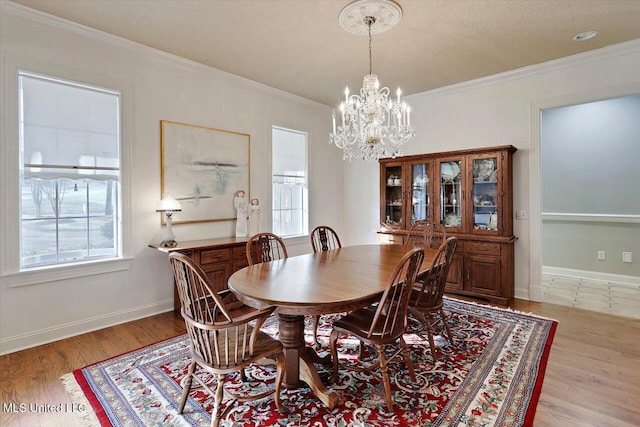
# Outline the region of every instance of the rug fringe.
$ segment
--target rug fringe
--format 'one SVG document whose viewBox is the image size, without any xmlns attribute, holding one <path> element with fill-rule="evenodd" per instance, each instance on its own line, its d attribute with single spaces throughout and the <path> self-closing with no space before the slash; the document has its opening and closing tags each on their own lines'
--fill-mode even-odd
<svg viewBox="0 0 640 427">
<path fill-rule="evenodd" d="M 80 386 L 75 379 L 73 373 L 68 373 L 60 377 L 66 392 L 68 393 L 73 403 L 81 404 L 86 409 L 81 412 L 77 412 L 78 417 L 81 419 L 83 427 L 100 427 L 101 425 L 90 403 L 86 398 L 85 395 Z"/>
<path fill-rule="evenodd" d="M 466 300 L 462 300 L 446 296 L 442 298 L 460 303 L 471 304 L 471 305 L 488 307 L 492 309 L 514 313 L 549 321 L 557 323 L 559 322 L 556 319 L 550 318 L 536 314 L 532 312 L 526 312 L 518 310 L 513 309 L 510 307 L 501 307 L 490 304 L 484 304 L 473 301 Z"/>
</svg>

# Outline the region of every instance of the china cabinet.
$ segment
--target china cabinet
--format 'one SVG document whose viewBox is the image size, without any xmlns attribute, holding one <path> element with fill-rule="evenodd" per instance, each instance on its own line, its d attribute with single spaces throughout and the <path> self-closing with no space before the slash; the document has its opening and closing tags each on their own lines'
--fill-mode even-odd
<svg viewBox="0 0 640 427">
<path fill-rule="evenodd" d="M 482 298 L 498 304 L 509 305 L 513 297 L 513 265 L 515 237 L 513 233 L 512 158 L 516 149 L 513 145 L 409 156 L 380 160 L 380 241 L 392 243 L 403 243 L 412 224 L 419 220 L 426 220 L 443 224 L 447 231 L 447 235 L 458 237 L 459 243 L 449 276 L 447 286 L 447 292 Z"/>
</svg>

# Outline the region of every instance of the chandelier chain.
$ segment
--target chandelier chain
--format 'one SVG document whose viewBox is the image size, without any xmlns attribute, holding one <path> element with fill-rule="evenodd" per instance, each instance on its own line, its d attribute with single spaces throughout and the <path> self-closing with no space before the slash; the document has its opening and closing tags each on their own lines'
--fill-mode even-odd
<svg viewBox="0 0 640 427">
<path fill-rule="evenodd" d="M 372 42 L 371 27 L 376 20 L 375 17 L 366 17 L 365 20 L 368 26 L 369 46 L 369 74 L 372 74 Z"/>
</svg>

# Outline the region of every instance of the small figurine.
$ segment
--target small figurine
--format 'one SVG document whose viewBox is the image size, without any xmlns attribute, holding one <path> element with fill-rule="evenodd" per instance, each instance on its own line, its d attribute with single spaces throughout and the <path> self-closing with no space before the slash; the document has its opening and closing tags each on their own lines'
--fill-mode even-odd
<svg viewBox="0 0 640 427">
<path fill-rule="evenodd" d="M 249 235 L 252 236 L 260 232 L 260 223 L 261 213 L 259 204 L 259 200 L 256 198 L 252 198 L 250 202 L 249 213 Z"/>
<path fill-rule="evenodd" d="M 234 206 L 237 212 L 236 227 L 236 237 L 247 237 L 247 226 L 248 212 L 247 203 L 245 199 L 245 190 L 239 190 L 234 193 Z"/>
</svg>

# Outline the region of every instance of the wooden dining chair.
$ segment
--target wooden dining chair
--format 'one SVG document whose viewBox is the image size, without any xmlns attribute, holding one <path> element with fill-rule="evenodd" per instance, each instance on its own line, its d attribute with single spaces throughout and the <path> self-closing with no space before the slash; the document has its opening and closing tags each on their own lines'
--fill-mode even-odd
<svg viewBox="0 0 640 427">
<path fill-rule="evenodd" d="M 229 290 L 216 293 L 205 272 L 187 256 L 176 251 L 168 256 L 173 272 L 181 304 L 181 312 L 191 344 L 191 361 L 184 382 L 183 390 L 177 413 L 182 414 L 194 380 L 215 397 L 211 426 L 216 427 L 236 401 L 242 402 L 263 399 L 273 393 L 277 410 L 282 414 L 288 413 L 280 399 L 280 391 L 286 364 L 281 342 L 260 331 L 260 327 L 276 308 L 274 307 L 260 310 L 244 305 Z M 246 380 L 244 369 L 253 363 L 275 364 L 277 369 L 274 387 L 253 395 L 241 395 L 225 389 L 224 385 L 227 374 L 238 371 L 242 380 Z M 217 386 L 212 389 L 196 372 L 197 367 L 216 378 Z M 222 403 L 225 393 L 233 400 L 222 410 Z"/>
<path fill-rule="evenodd" d="M 436 349 L 433 336 L 433 329 L 434 325 L 441 323 L 443 327 L 445 334 L 450 343 L 453 343 L 453 337 L 449 328 L 443 307 L 444 303 L 443 299 L 447 278 L 456 249 L 458 241 L 456 237 L 450 237 L 442 243 L 425 276 L 417 280 L 413 288 L 409 302 L 409 312 L 419 319 L 426 330 L 431 351 L 434 362 L 437 361 Z M 434 320 L 435 315 L 440 317 Z"/>
<path fill-rule="evenodd" d="M 312 246 L 314 252 L 326 251 L 327 250 L 341 248 L 342 246 L 338 235 L 335 230 L 328 226 L 320 225 L 315 228 L 310 235 L 311 242 Z"/>
<path fill-rule="evenodd" d="M 422 246 L 437 249 L 447 237 L 446 228 L 441 224 L 432 222 L 425 220 L 420 220 L 413 224 L 405 240 L 405 245 L 412 247 L 415 246 Z"/>
<path fill-rule="evenodd" d="M 361 372 L 366 372 L 380 379 L 373 371 L 380 368 L 382 380 L 384 385 L 387 408 L 389 412 L 393 412 L 393 401 L 391 393 L 391 385 L 388 370 L 388 362 L 397 356 L 402 355 L 412 381 L 416 381 L 413 364 L 403 337 L 407 324 L 407 307 L 417 274 L 422 264 L 425 250 L 421 248 L 412 248 L 403 256 L 390 277 L 386 288 L 377 306 L 361 308 L 346 315 L 334 323 L 330 339 L 330 348 L 333 360 L 332 382 L 336 382 L 338 375 L 338 357 L 336 343 L 339 335 L 349 335 L 357 337 L 361 342 L 375 346 L 377 350 L 378 358 L 376 362 L 367 366 L 350 365 L 346 368 Z M 388 359 L 384 352 L 384 344 L 400 343 L 400 345 Z"/>
<path fill-rule="evenodd" d="M 342 247 L 339 237 L 335 230 L 328 226 L 320 225 L 313 229 L 310 235 L 311 242 L 314 253 L 340 248 Z M 313 321 L 313 339 L 314 343 L 318 343 L 317 338 L 317 332 L 320 316 L 315 314 Z"/>
<path fill-rule="evenodd" d="M 271 233 L 266 232 L 256 234 L 250 237 L 246 244 L 246 254 L 249 265 L 281 259 L 284 259 L 288 257 L 286 247 L 284 242 L 278 235 Z"/>
</svg>

